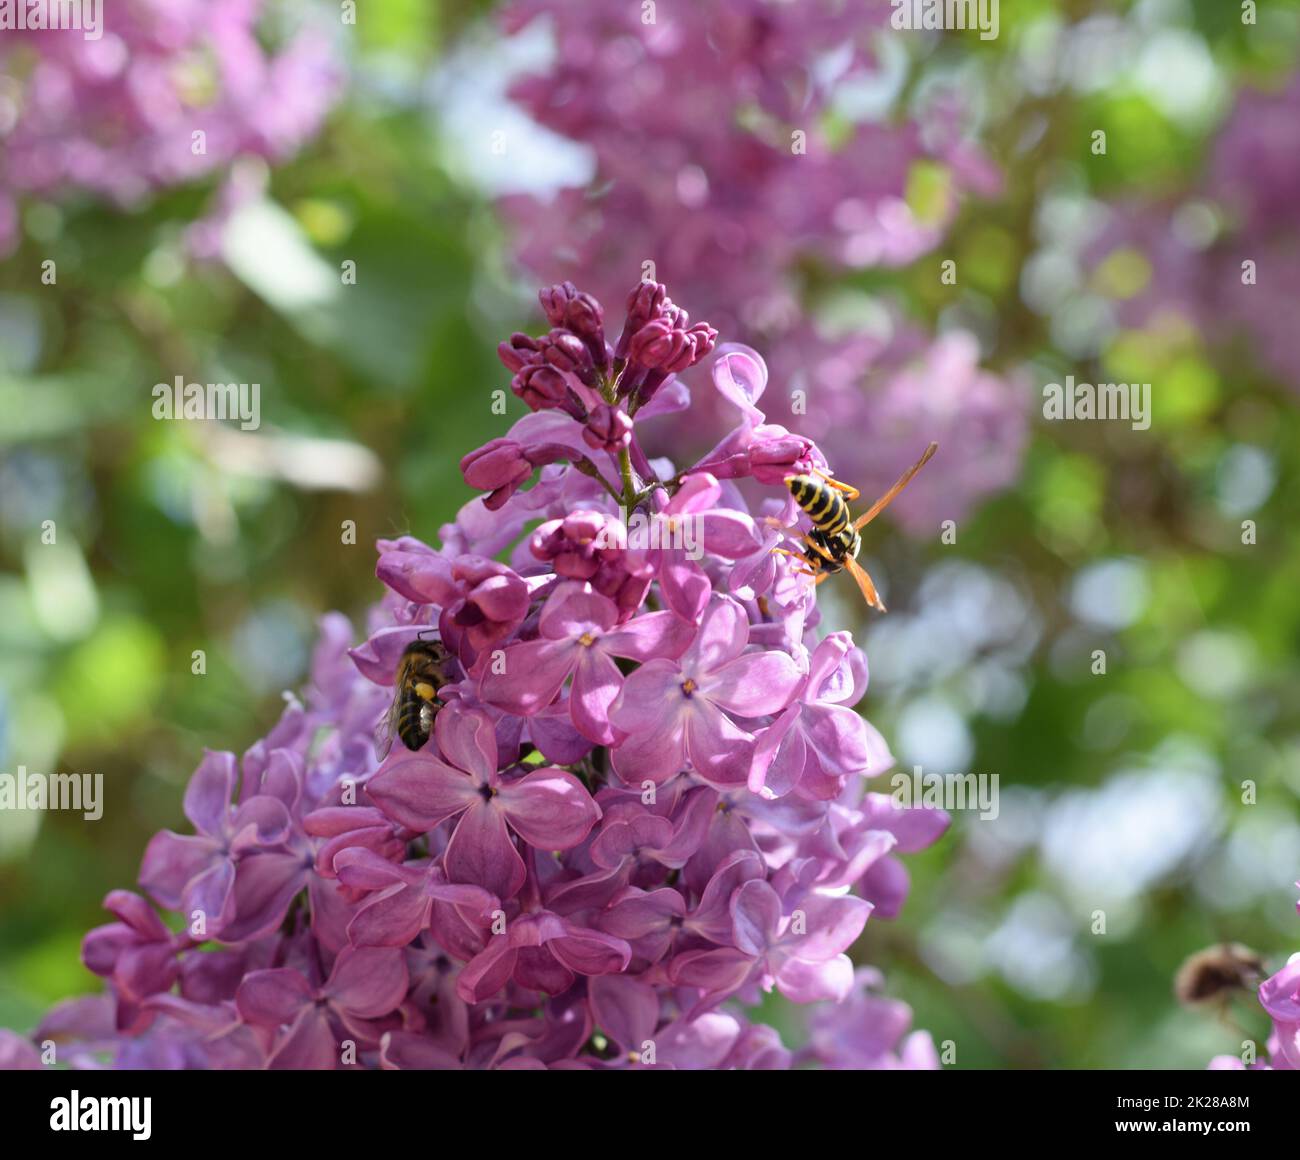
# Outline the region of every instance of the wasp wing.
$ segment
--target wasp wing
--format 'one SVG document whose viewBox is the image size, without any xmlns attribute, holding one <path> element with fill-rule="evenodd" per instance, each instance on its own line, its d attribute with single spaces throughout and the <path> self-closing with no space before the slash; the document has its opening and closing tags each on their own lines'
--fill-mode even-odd
<svg viewBox="0 0 1300 1160">
<path fill-rule="evenodd" d="M 853 526 L 855 530 L 859 530 L 874 519 L 908 484 L 917 473 L 937 451 L 938 442 L 931 442 L 919 460 L 909 468 L 889 490 L 880 498 L 861 516 L 855 520 Z"/>
<path fill-rule="evenodd" d="M 857 584 L 868 605 L 883 613 L 887 610 L 868 573 L 856 560 L 850 557 L 845 559 L 844 565 Z"/>
</svg>

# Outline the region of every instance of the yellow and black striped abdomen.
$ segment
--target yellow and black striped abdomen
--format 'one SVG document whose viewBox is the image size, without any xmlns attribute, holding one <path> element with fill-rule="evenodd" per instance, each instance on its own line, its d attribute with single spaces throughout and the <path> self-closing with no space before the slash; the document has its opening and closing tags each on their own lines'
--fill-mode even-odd
<svg viewBox="0 0 1300 1160">
<path fill-rule="evenodd" d="M 787 486 L 796 502 L 809 517 L 818 530 L 828 535 L 834 535 L 851 526 L 851 518 L 848 506 L 842 493 L 818 476 L 798 475 L 786 480 Z"/>
</svg>

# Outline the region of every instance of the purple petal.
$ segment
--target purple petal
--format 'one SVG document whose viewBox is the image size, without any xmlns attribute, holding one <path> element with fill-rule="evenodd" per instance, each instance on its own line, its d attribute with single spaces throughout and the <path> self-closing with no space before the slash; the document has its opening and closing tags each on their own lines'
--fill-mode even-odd
<svg viewBox="0 0 1300 1160">
<path fill-rule="evenodd" d="M 850 708 L 828 704 L 810 704 L 803 708 L 802 723 L 809 742 L 818 755 L 824 770 L 837 778 L 877 772 L 872 769 L 874 759 L 873 747 L 865 720 Z"/>
<path fill-rule="evenodd" d="M 462 1065 L 458 1057 L 431 1041 L 423 1035 L 404 1031 L 386 1032 L 381 1041 L 380 1063 L 383 1068 L 394 1070 L 460 1070 Z"/>
<path fill-rule="evenodd" d="M 747 882 L 764 880 L 765 870 L 762 858 L 752 850 L 738 850 L 729 855 L 719 864 L 702 894 L 696 909 L 688 921 L 689 930 L 721 945 L 730 944 L 734 936 L 734 924 L 731 909 L 731 900 L 737 890 Z"/>
<path fill-rule="evenodd" d="M 797 726 L 802 707 L 796 704 L 782 714 L 760 734 L 754 752 L 754 759 L 747 784 L 751 791 L 769 798 L 782 797 L 798 785 L 803 776 L 808 756 L 802 732 Z"/>
<path fill-rule="evenodd" d="M 714 950 L 691 951 L 674 957 L 667 973 L 674 984 L 699 988 L 708 993 L 731 993 L 742 985 L 753 970 L 754 960 L 742 951 L 732 948 L 721 948 Z"/>
<path fill-rule="evenodd" d="M 683 770 L 685 751 L 685 722 L 679 717 L 671 720 L 666 730 L 652 730 L 631 735 L 611 752 L 612 769 L 627 786 L 638 786 L 647 781 L 657 784 L 662 784 Z"/>
<path fill-rule="evenodd" d="M 548 599 L 539 619 L 539 630 L 544 637 L 556 641 L 574 638 L 590 632 L 595 636 L 600 636 L 613 627 L 618 620 L 618 610 L 612 600 L 592 590 L 585 584 L 574 582 L 559 585 Z"/>
<path fill-rule="evenodd" d="M 223 751 L 208 751 L 190 779 L 184 798 L 184 813 L 200 833 L 216 836 L 224 834 L 238 772 L 235 754 Z"/>
<path fill-rule="evenodd" d="M 240 860 L 236 869 L 233 893 L 234 917 L 219 930 L 224 941 L 238 942 L 261 937 L 269 933 L 281 924 L 294 897 L 306 884 L 311 875 L 310 866 L 302 854 L 264 853 Z"/>
<path fill-rule="evenodd" d="M 508 935 L 496 935 L 489 939 L 486 947 L 461 970 L 456 982 L 456 993 L 465 1003 L 474 1004 L 495 994 L 505 986 L 513 973 L 518 953 L 510 944 Z"/>
<path fill-rule="evenodd" d="M 340 952 L 331 975 L 322 992 L 340 1010 L 362 1018 L 377 1018 L 395 1009 L 404 998 L 408 984 L 408 975 L 405 959 L 400 950 L 384 947 L 347 948 Z"/>
<path fill-rule="evenodd" d="M 601 811 L 583 785 L 574 775 L 553 767 L 538 770 L 519 780 L 501 785 L 499 792 L 500 807 L 511 827 L 532 846 L 544 850 L 563 850 L 578 845 L 600 817 Z"/>
<path fill-rule="evenodd" d="M 686 751 L 692 767 L 699 776 L 715 787 L 732 788 L 746 784 L 753 758 L 754 739 L 708 701 L 697 697 L 686 719 Z"/>
<path fill-rule="evenodd" d="M 711 589 L 709 578 L 698 566 L 680 554 L 666 560 L 660 570 L 660 587 L 665 602 L 672 613 L 689 622 L 698 621 L 708 603 Z"/>
<path fill-rule="evenodd" d="M 659 1019 L 660 1000 L 654 988 L 622 975 L 606 975 L 593 978 L 587 989 L 593 1017 L 608 1038 L 625 1050 L 639 1051 L 644 1042 L 653 1038 Z"/>
<path fill-rule="evenodd" d="M 815 963 L 792 959 L 783 964 L 776 976 L 776 986 L 784 996 L 796 1003 L 807 1003 L 825 1000 L 840 1002 L 852 992 L 854 979 L 853 964 L 846 955 L 839 955 L 827 961 Z"/>
<path fill-rule="evenodd" d="M 749 955 L 761 955 L 775 939 L 781 916 L 781 901 L 775 890 L 763 879 L 754 879 L 742 883 L 733 894 L 730 904 L 735 945 Z"/>
<path fill-rule="evenodd" d="M 779 712 L 788 704 L 802 678 L 794 660 L 784 652 L 769 651 L 743 655 L 716 669 L 699 682 L 711 701 L 740 716 L 756 717 Z"/>
<path fill-rule="evenodd" d="M 326 1016 L 320 1008 L 306 1007 L 299 1012 L 286 1034 L 282 1036 L 267 1063 L 267 1068 L 275 1070 L 334 1070 L 338 1060 L 338 1047 Z"/>
<path fill-rule="evenodd" d="M 463 711 L 452 705 L 448 710 L 438 713 L 435 720 L 435 732 L 439 752 L 450 765 L 467 772 L 481 785 L 490 780 L 497 771 L 498 749 L 493 721 L 485 713 L 477 711 Z"/>
<path fill-rule="evenodd" d="M 850 895 L 834 897 L 814 894 L 805 899 L 796 910 L 802 910 L 806 933 L 801 935 L 787 933 L 782 939 L 783 945 L 796 947 L 795 952 L 801 960 L 824 962 L 846 950 L 860 935 L 873 909 L 871 903 Z"/>
<path fill-rule="evenodd" d="M 757 352 L 739 343 L 729 343 L 719 347 L 711 372 L 713 384 L 720 394 L 739 408 L 746 420 L 755 425 L 764 422 L 764 413 L 755 406 L 764 392 L 768 379 L 766 364 Z"/>
<path fill-rule="evenodd" d="M 696 638 L 681 659 L 681 669 L 699 682 L 702 677 L 739 656 L 744 648 L 748 638 L 748 618 L 739 604 L 729 598 L 715 597 L 705 610 Z"/>
<path fill-rule="evenodd" d="M 279 798 L 266 795 L 256 795 L 244 802 L 235 812 L 230 824 L 230 851 L 232 856 L 265 847 L 282 844 L 288 836 L 292 823 L 288 808 Z"/>
<path fill-rule="evenodd" d="M 235 878 L 235 867 L 228 858 L 220 857 L 212 861 L 208 868 L 188 883 L 182 898 L 182 906 L 187 924 L 199 917 L 203 918 L 208 934 L 222 933 L 234 914 L 233 890 Z"/>
<path fill-rule="evenodd" d="M 103 907 L 116 916 L 137 935 L 145 939 L 157 941 L 164 941 L 170 938 L 170 932 L 148 901 L 133 892 L 122 890 L 113 890 L 104 898 Z"/>
<path fill-rule="evenodd" d="M 215 858 L 221 857 L 218 845 L 206 836 L 179 835 L 170 831 L 161 831 L 152 838 L 147 847 L 141 865 L 138 882 L 159 904 L 170 910 L 179 909 L 186 885 L 205 870 Z"/>
<path fill-rule="evenodd" d="M 531 716 L 548 707 L 556 698 L 574 667 L 586 650 L 574 640 L 566 638 L 559 640 L 537 640 L 514 645 L 505 650 L 499 668 L 491 665 L 485 670 L 480 686 L 480 694 L 484 701 L 514 714 Z"/>
<path fill-rule="evenodd" d="M 856 885 L 862 897 L 874 904 L 874 914 L 879 918 L 892 919 L 898 915 L 909 891 L 910 875 L 900 859 L 886 856 L 873 861 Z"/>
<path fill-rule="evenodd" d="M 579 647 L 574 678 L 569 700 L 569 709 L 574 726 L 586 737 L 597 744 L 610 745 L 616 740 L 609 719 L 610 709 L 622 688 L 624 679 L 617 665 L 603 650 Z"/>
<path fill-rule="evenodd" d="M 669 659 L 656 659 L 644 664 L 624 680 L 622 691 L 610 709 L 610 722 L 623 733 L 666 732 L 683 712 L 684 696 L 682 686 L 685 678 L 677 664 Z"/>
<path fill-rule="evenodd" d="M 368 794 L 389 818 L 413 830 L 425 832 L 479 800 L 478 792 L 470 776 L 423 751 L 415 753 L 403 752 L 390 757 L 367 784 Z M 438 714 L 438 721 L 446 714 Z"/>
<path fill-rule="evenodd" d="M 700 517 L 700 544 L 707 553 L 731 560 L 736 560 L 752 554 L 762 547 L 762 539 L 752 518 L 742 512 L 720 509 L 703 513 Z"/>
<path fill-rule="evenodd" d="M 444 858 L 446 872 L 451 881 L 481 886 L 502 900 L 513 897 L 523 884 L 526 876 L 525 866 L 511 839 L 503 811 L 492 803 L 480 801 L 465 811 L 458 823 L 446 850 Z"/>
<path fill-rule="evenodd" d="M 398 883 L 375 895 L 361 907 L 349 923 L 347 929 L 348 936 L 353 946 L 403 947 L 412 942 L 429 925 L 432 900 L 413 887 Z"/>
<path fill-rule="evenodd" d="M 626 969 L 631 959 L 631 948 L 625 941 L 614 936 L 590 929 L 576 927 L 566 924 L 567 932 L 564 936 L 550 941 L 548 947 L 559 961 L 577 973 L 589 976 L 617 973 Z"/>
<path fill-rule="evenodd" d="M 669 611 L 656 611 L 637 616 L 616 630 L 605 633 L 600 642 L 600 649 L 612 655 L 642 661 L 663 657 L 677 658 L 689 645 L 695 634 L 694 625 Z"/>
<path fill-rule="evenodd" d="M 690 514 L 713 509 L 720 500 L 722 492 L 717 480 L 705 471 L 689 475 L 664 509 L 663 514 L 670 517 L 676 515 Z"/>
<path fill-rule="evenodd" d="M 361 645 L 347 651 L 359 673 L 377 684 L 391 687 L 394 683 L 400 659 L 407 646 L 423 631 L 427 631 L 427 625 L 406 625 L 381 629 Z"/>
<path fill-rule="evenodd" d="M 445 606 L 460 598 L 460 591 L 452 575 L 452 565 L 448 560 L 429 551 L 414 551 L 402 549 L 390 549 L 381 554 L 376 570 L 377 577 L 401 596 L 418 604 L 433 604 Z"/>
<path fill-rule="evenodd" d="M 1259 988 L 1259 999 L 1261 1004 L 1274 1019 L 1281 1022 L 1300 1022 L 1300 959 L 1297 959 L 1264 981 Z"/>
<path fill-rule="evenodd" d="M 314 995 L 305 978 L 296 970 L 280 968 L 254 971 L 248 974 L 239 986 L 235 1002 L 241 1018 L 247 1022 L 260 1026 L 274 1028 L 290 1022 L 302 1008 L 313 1001 Z"/>
</svg>

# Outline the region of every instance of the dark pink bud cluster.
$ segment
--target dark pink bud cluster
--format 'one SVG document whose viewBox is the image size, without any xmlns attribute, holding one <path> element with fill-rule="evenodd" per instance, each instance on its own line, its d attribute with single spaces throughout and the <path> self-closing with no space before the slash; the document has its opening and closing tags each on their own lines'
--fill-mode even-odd
<svg viewBox="0 0 1300 1160">
<path fill-rule="evenodd" d="M 509 341 L 498 346 L 498 355 L 503 364 L 513 372 L 510 389 L 534 411 L 561 409 L 581 420 L 585 417 L 586 409 L 566 376 L 567 365 L 557 365 L 573 361 L 562 348 L 557 349 L 550 334 L 539 339 L 517 332 Z"/>
<path fill-rule="evenodd" d="M 604 332 L 602 307 L 594 297 L 578 290 L 572 282 L 567 281 L 542 289 L 539 293 L 539 302 L 548 320 L 553 327 L 565 330 L 582 342 L 596 368 L 602 371 L 608 369 L 610 360 Z"/>
<path fill-rule="evenodd" d="M 621 520 L 597 511 L 577 511 L 566 517 L 549 521 L 537 528 L 530 539 L 530 550 L 537 559 L 549 563 L 559 577 L 589 582 L 596 592 L 614 601 L 623 615 L 630 614 L 639 607 L 654 577 L 655 569 L 640 552 L 627 549 L 627 531 Z"/>
<path fill-rule="evenodd" d="M 689 320 L 685 311 L 674 307 L 662 316 L 648 323 L 634 334 L 629 344 L 629 359 L 649 368 L 675 374 L 689 368 L 711 352 L 716 342 L 717 330 L 704 323 L 687 326 Z"/>
<path fill-rule="evenodd" d="M 642 282 L 629 294 L 627 319 L 616 352 L 617 356 L 652 370 L 668 373 L 678 373 L 697 363 L 713 350 L 718 332 L 706 323 L 690 324 L 689 314 L 669 299 L 663 284 Z"/>
<path fill-rule="evenodd" d="M 475 653 L 481 652 L 512 634 L 524 620 L 529 608 L 529 593 L 526 583 L 513 570 L 493 560 L 472 556 L 463 556 L 452 566 L 452 577 L 464 595 L 459 602 L 443 609 L 440 628 L 444 642 L 458 644 L 463 641 Z M 467 659 L 467 650 L 461 646 L 458 650 L 463 659 Z"/>
<path fill-rule="evenodd" d="M 713 351 L 718 332 L 706 323 L 690 324 L 688 313 L 669 299 L 662 283 L 642 282 L 629 294 L 626 321 L 615 354 L 627 364 L 619 384 L 619 395 L 633 400 L 631 410 L 647 403 L 669 375 L 681 372 L 696 364 Z"/>
</svg>

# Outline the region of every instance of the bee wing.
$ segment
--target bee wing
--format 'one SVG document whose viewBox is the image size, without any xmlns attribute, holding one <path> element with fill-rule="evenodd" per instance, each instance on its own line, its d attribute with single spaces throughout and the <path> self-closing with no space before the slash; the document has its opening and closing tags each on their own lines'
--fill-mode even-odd
<svg viewBox="0 0 1300 1160">
<path fill-rule="evenodd" d="M 398 665 L 395 676 L 393 697 L 388 710 L 376 727 L 374 734 L 374 741 L 377 755 L 381 761 L 385 759 L 397 734 L 402 695 L 407 686 L 411 669 L 411 661 L 408 653 L 404 653 Z"/>
<path fill-rule="evenodd" d="M 859 530 L 877 516 L 908 484 L 915 475 L 937 451 L 938 442 L 931 442 L 919 460 L 908 469 L 891 488 L 862 515 L 855 520 L 853 526 L 855 530 Z"/>
<path fill-rule="evenodd" d="M 399 709 L 399 696 L 395 695 L 390 706 L 376 726 L 374 731 L 373 738 L 376 754 L 381 762 L 388 756 L 397 733 L 397 721 Z"/>
<path fill-rule="evenodd" d="M 868 605 L 883 613 L 887 610 L 866 570 L 854 559 L 850 557 L 845 559 L 844 564 L 846 569 L 854 579 Z"/>
</svg>

